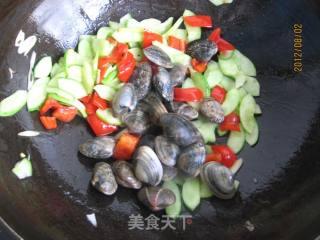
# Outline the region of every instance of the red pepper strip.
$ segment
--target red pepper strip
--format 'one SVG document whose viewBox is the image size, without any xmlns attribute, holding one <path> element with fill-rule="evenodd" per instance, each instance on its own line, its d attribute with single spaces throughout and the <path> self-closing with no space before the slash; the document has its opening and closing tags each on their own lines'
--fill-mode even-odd
<svg viewBox="0 0 320 240">
<path fill-rule="evenodd" d="M 108 67 L 109 64 L 115 64 L 119 62 L 126 54 L 128 51 L 128 47 L 127 45 L 122 43 L 118 43 L 116 47 L 113 50 L 110 56 L 102 57 L 99 60 L 98 68 L 100 69 Z"/>
<path fill-rule="evenodd" d="M 221 154 L 222 158 L 221 160 L 221 164 L 225 165 L 225 166 L 230 168 L 234 163 L 237 159 L 237 157 L 233 151 L 226 145 L 213 145 L 212 147 L 213 153 L 216 153 Z"/>
<path fill-rule="evenodd" d="M 208 154 L 206 157 L 205 163 L 206 161 L 206 163 L 209 162 L 213 161 L 217 162 L 221 162 L 222 160 L 222 155 L 219 153 L 210 153 L 212 154 Z"/>
<path fill-rule="evenodd" d="M 62 107 L 62 106 L 59 102 L 54 99 L 50 98 L 48 98 L 45 102 L 43 106 L 41 107 L 40 111 L 40 115 L 44 115 L 45 114 L 50 110 L 54 110 L 58 108 Z"/>
<path fill-rule="evenodd" d="M 203 98 L 203 94 L 201 90 L 197 88 L 174 88 L 174 99 L 175 101 L 184 102 L 198 102 L 202 100 Z"/>
<path fill-rule="evenodd" d="M 241 131 L 240 126 L 240 118 L 236 113 L 232 113 L 226 116 L 225 117 L 224 121 L 220 124 L 219 129 L 222 131 Z"/>
<path fill-rule="evenodd" d="M 44 127 L 45 128 L 48 130 L 56 129 L 57 127 L 57 122 L 55 117 L 41 116 L 40 115 L 40 120 L 42 124 Z"/>
<path fill-rule="evenodd" d="M 168 45 L 173 48 L 174 48 L 183 52 L 185 52 L 186 48 L 186 41 L 182 39 L 177 38 L 173 36 L 169 36 L 168 41 Z"/>
<path fill-rule="evenodd" d="M 95 114 L 88 115 L 87 120 L 87 121 L 95 134 L 97 136 L 103 136 L 108 135 L 116 131 L 117 131 L 118 128 L 116 126 L 110 125 L 104 122 L 98 118 L 96 114 Z"/>
<path fill-rule="evenodd" d="M 80 101 L 84 104 L 86 108 L 86 112 L 88 115 L 95 114 L 97 109 L 99 108 L 97 106 L 93 104 L 92 100 L 92 96 L 90 95 L 89 95 L 85 97 L 80 99 Z"/>
<path fill-rule="evenodd" d="M 128 133 L 123 133 L 120 137 L 115 147 L 113 156 L 115 159 L 122 160 L 130 160 L 132 157 L 136 149 L 140 139 L 139 137 Z"/>
<path fill-rule="evenodd" d="M 216 43 L 218 47 L 219 52 L 221 52 L 231 50 L 235 50 L 235 47 L 233 45 L 222 38 L 221 37 L 221 28 L 217 28 L 211 33 L 208 39 Z"/>
<path fill-rule="evenodd" d="M 99 96 L 95 91 L 92 97 L 91 102 L 91 103 L 98 108 L 104 110 L 108 108 L 108 106 L 106 100 L 99 97 Z"/>
<path fill-rule="evenodd" d="M 153 41 L 157 41 L 162 43 L 163 41 L 163 39 L 161 35 L 154 33 L 146 31 L 144 31 L 143 40 L 143 48 L 147 48 L 147 47 L 151 46 Z"/>
<path fill-rule="evenodd" d="M 64 106 L 55 110 L 52 115 L 54 117 L 58 120 L 62 122 L 66 122 L 66 123 L 70 122 L 76 117 L 77 113 L 77 109 L 74 107 L 64 107 Z"/>
<path fill-rule="evenodd" d="M 206 70 L 207 66 L 208 63 L 206 62 L 201 62 L 196 59 L 192 59 L 191 63 L 193 68 L 195 68 L 193 69 L 200 73 L 202 73 Z"/>
<path fill-rule="evenodd" d="M 211 94 L 212 98 L 219 102 L 221 105 L 224 101 L 227 93 L 226 90 L 224 88 L 217 85 L 218 86 L 215 86 L 212 90 Z"/>
<path fill-rule="evenodd" d="M 200 15 L 196 15 L 194 16 L 185 16 L 184 19 L 185 23 L 190 26 L 195 27 L 199 27 L 212 28 L 213 24 L 212 22 L 212 18 L 210 16 Z"/>
<path fill-rule="evenodd" d="M 80 101 L 85 104 L 89 103 L 91 100 L 92 96 L 90 95 L 87 96 L 82 98 L 81 97 Z"/>
<path fill-rule="evenodd" d="M 120 81 L 124 82 L 128 82 L 130 78 L 133 73 L 134 69 L 136 65 L 136 62 L 133 55 L 129 52 L 127 52 L 126 56 L 122 58 L 122 60 L 117 64 L 119 73 L 118 72 L 118 77 Z"/>
</svg>

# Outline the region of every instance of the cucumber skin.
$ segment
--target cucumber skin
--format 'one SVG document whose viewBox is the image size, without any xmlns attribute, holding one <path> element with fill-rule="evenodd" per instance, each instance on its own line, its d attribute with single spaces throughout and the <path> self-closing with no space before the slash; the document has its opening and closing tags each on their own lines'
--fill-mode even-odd
<svg viewBox="0 0 320 240">
<path fill-rule="evenodd" d="M 246 141 L 245 133 L 242 127 L 240 132 L 232 131 L 231 131 L 228 139 L 227 144 L 234 152 L 236 154 L 240 152 L 244 146 Z"/>
<path fill-rule="evenodd" d="M 182 198 L 185 204 L 189 210 L 194 211 L 196 207 L 200 204 L 200 182 L 198 178 L 193 178 L 195 179 L 189 179 L 184 182 L 182 189 Z M 192 198 L 192 199 L 190 198 L 191 196 Z"/>
<path fill-rule="evenodd" d="M 0 117 L 9 117 L 14 115 L 18 112 L 26 105 L 27 101 L 27 91 L 23 90 L 17 90 L 17 91 L 8 97 L 4 99 L 0 102 Z M 12 102 L 15 101 L 16 105 L 12 107 Z M 17 103 L 16 101 L 20 100 Z"/>
<path fill-rule="evenodd" d="M 200 182 L 200 197 L 203 198 L 211 198 L 214 194 L 210 189 L 206 183 L 204 183 L 201 179 Z"/>
</svg>

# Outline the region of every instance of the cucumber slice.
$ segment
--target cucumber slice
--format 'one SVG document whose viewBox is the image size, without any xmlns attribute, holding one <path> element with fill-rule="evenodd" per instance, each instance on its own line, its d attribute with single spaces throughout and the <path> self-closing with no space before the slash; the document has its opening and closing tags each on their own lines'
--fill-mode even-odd
<svg viewBox="0 0 320 240">
<path fill-rule="evenodd" d="M 162 187 L 168 189 L 172 191 L 175 195 L 176 200 L 175 203 L 166 208 L 165 209 L 166 215 L 167 215 L 173 218 L 176 218 L 180 216 L 182 206 L 181 197 L 180 191 L 178 185 L 173 181 L 165 181 Z"/>
<path fill-rule="evenodd" d="M 240 107 L 240 119 L 242 124 L 244 128 L 248 133 L 252 133 L 255 126 L 255 120 L 254 115 L 256 104 L 256 103 L 253 97 L 249 94 L 247 94 L 243 99 L 241 102 Z"/>
<path fill-rule="evenodd" d="M 129 49 L 129 52 L 132 53 L 136 61 L 140 62 L 142 60 L 143 56 L 143 52 L 141 48 L 133 48 Z"/>
<path fill-rule="evenodd" d="M 194 88 L 195 86 L 195 85 L 192 79 L 191 78 L 187 78 L 182 85 L 182 88 Z"/>
<path fill-rule="evenodd" d="M 201 73 L 195 72 L 197 73 L 192 74 L 192 76 L 191 77 L 196 87 L 200 89 L 203 93 L 206 98 L 211 96 L 210 88 L 206 79 Z"/>
<path fill-rule="evenodd" d="M 116 39 L 117 41 L 122 43 L 137 42 L 142 42 L 143 40 L 143 28 L 139 29 L 122 28 L 112 34 L 112 37 Z"/>
<path fill-rule="evenodd" d="M 92 42 L 93 55 L 101 57 L 110 55 L 113 50 L 115 46 L 114 44 L 113 44 L 108 41 L 100 39 L 94 39 Z M 91 57 L 90 59 L 92 59 Z"/>
<path fill-rule="evenodd" d="M 17 162 L 12 170 L 13 173 L 21 180 L 32 176 L 32 167 L 31 160 L 27 158 L 25 158 L 18 162 Z"/>
<path fill-rule="evenodd" d="M 81 40 L 78 45 L 78 52 L 82 57 L 92 59 L 94 56 L 93 49 L 92 51 L 91 43 L 92 41 L 85 39 L 83 40 Z"/>
<path fill-rule="evenodd" d="M 136 19 L 132 18 L 133 19 L 129 19 L 127 23 L 127 26 L 125 27 L 130 28 L 137 28 L 142 27 L 142 24 L 138 21 Z M 159 24 L 158 22 L 157 24 Z"/>
<path fill-rule="evenodd" d="M 263 113 L 262 112 L 260 105 L 256 104 L 255 110 L 255 114 L 259 115 Z"/>
<path fill-rule="evenodd" d="M 194 211 L 196 208 L 200 203 L 200 182 L 198 178 L 193 178 L 195 179 L 187 179 L 183 185 L 182 190 L 182 197 L 185 204 L 189 210 Z"/>
<path fill-rule="evenodd" d="M 120 27 L 127 27 L 127 22 L 128 24 L 129 19 L 133 19 L 133 18 L 130 13 L 127 13 L 127 14 L 120 18 Z"/>
<path fill-rule="evenodd" d="M 207 68 L 206 72 L 204 73 L 204 77 L 205 77 L 208 83 L 210 88 L 212 88 L 219 84 L 224 78 L 223 74 L 220 70 L 217 64 L 218 63 L 212 62 L 211 61 L 208 65 L 208 66 L 211 65 L 217 66 L 218 67 L 211 67 Z"/>
<path fill-rule="evenodd" d="M 173 23 L 173 17 L 168 18 L 165 22 L 164 22 L 158 25 L 156 25 L 152 26 L 152 25 L 148 28 L 147 26 L 143 26 L 146 24 L 142 24 L 143 27 L 151 31 L 156 33 L 163 34 L 168 31 L 171 27 Z"/>
<path fill-rule="evenodd" d="M 129 42 L 128 44 L 130 49 L 135 48 L 140 48 L 141 49 L 140 43 L 136 42 Z"/>
<path fill-rule="evenodd" d="M 86 90 L 87 94 L 91 94 L 94 86 L 95 82 L 94 72 L 92 66 L 89 62 L 84 62 L 82 70 L 83 84 L 83 85 Z"/>
<path fill-rule="evenodd" d="M 23 90 L 18 90 L 10 96 L 4 99 L 0 102 L 0 117 L 7 117 L 15 115 L 18 112 L 24 107 L 27 102 L 27 91 Z"/>
<path fill-rule="evenodd" d="M 196 40 L 201 39 L 201 28 L 199 27 L 192 27 L 186 24 L 185 25 L 186 29 L 188 33 L 188 42 L 191 42 Z M 191 11 L 186 9 L 183 14 L 183 16 L 194 16 L 195 14 Z"/>
<path fill-rule="evenodd" d="M 236 50 L 235 49 L 233 59 L 234 61 L 242 72 L 245 74 L 249 76 L 256 76 L 256 69 L 254 65 L 250 59 L 243 55 L 240 51 Z"/>
<path fill-rule="evenodd" d="M 237 90 L 239 90 L 240 98 L 240 103 L 244 97 L 248 94 L 244 88 L 242 87 L 241 87 Z"/>
<path fill-rule="evenodd" d="M 94 88 L 95 92 L 96 91 L 100 98 L 104 99 L 108 101 L 112 101 L 113 98 L 116 92 L 112 87 L 105 85 L 96 85 Z"/>
<path fill-rule="evenodd" d="M 80 65 L 80 67 L 83 63 L 83 59 L 81 55 L 77 53 L 72 49 L 68 49 L 65 54 L 64 61 L 65 59 L 65 66 L 67 67 L 75 65 Z"/>
<path fill-rule="evenodd" d="M 113 125 L 117 126 L 121 126 L 122 124 L 121 120 L 113 116 L 112 111 L 111 109 L 101 110 L 103 109 L 98 109 L 96 112 L 98 118 L 107 123 Z"/>
<path fill-rule="evenodd" d="M 48 56 L 43 58 L 36 64 L 36 65 L 34 69 L 34 77 L 37 78 L 44 78 L 48 77 L 51 72 L 52 68 L 52 58 Z"/>
<path fill-rule="evenodd" d="M 163 37 L 166 38 L 171 35 L 180 27 L 183 22 L 183 17 L 180 17 L 175 23 L 167 32 L 163 34 Z"/>
<path fill-rule="evenodd" d="M 200 181 L 200 197 L 203 198 L 209 198 L 213 196 L 214 194 L 211 190 L 206 183 L 201 180 Z"/>
<path fill-rule="evenodd" d="M 228 51 L 224 51 L 220 53 L 219 58 L 224 59 L 222 60 L 226 60 L 232 58 L 234 54 L 234 50 L 226 50 Z"/>
<path fill-rule="evenodd" d="M 70 94 L 58 88 L 54 87 L 50 87 L 48 86 L 46 90 L 48 94 L 54 94 L 60 97 L 69 101 L 73 101 L 74 99 L 74 97 Z"/>
<path fill-rule="evenodd" d="M 118 71 L 117 66 L 112 66 L 114 67 L 109 68 L 106 73 L 106 75 L 103 81 L 102 82 L 103 84 L 111 87 L 114 88 L 120 83 L 118 77 L 117 79 Z"/>
<path fill-rule="evenodd" d="M 57 63 L 55 63 L 52 68 L 50 75 L 52 78 L 56 76 L 58 74 L 62 72 L 64 72 L 64 67 Z"/>
<path fill-rule="evenodd" d="M 177 29 L 172 33 L 171 34 L 171 35 L 179 39 L 181 39 L 185 41 L 187 41 L 188 37 L 188 34 L 186 30 L 184 29 Z"/>
<path fill-rule="evenodd" d="M 219 63 L 220 68 L 224 75 L 231 77 L 236 78 L 237 74 L 238 74 L 239 70 L 238 66 L 233 59 L 233 58 L 225 60 L 220 57 L 218 61 Z"/>
<path fill-rule="evenodd" d="M 75 80 L 79 82 L 82 82 L 82 68 L 81 66 L 77 66 L 75 65 L 76 66 L 71 66 L 67 68 L 66 73 L 67 71 L 67 78 L 70 79 Z"/>
<path fill-rule="evenodd" d="M 177 185 L 182 187 L 185 181 L 185 178 L 179 175 L 177 175 L 174 179 L 174 181 Z"/>
<path fill-rule="evenodd" d="M 216 6 L 219 6 L 223 4 L 224 4 L 224 0 L 208 0 Z"/>
<path fill-rule="evenodd" d="M 191 57 L 188 55 L 178 50 L 168 46 L 164 44 L 157 41 L 154 41 L 152 44 L 155 46 L 159 47 L 161 49 L 170 57 L 171 61 L 175 64 L 181 64 L 187 66 L 189 66 L 191 62 Z"/>
<path fill-rule="evenodd" d="M 235 87 L 238 88 L 242 87 L 246 82 L 247 78 L 247 76 L 243 73 L 240 71 L 235 77 Z"/>
<path fill-rule="evenodd" d="M 245 133 L 241 126 L 241 131 L 239 132 L 235 131 L 231 131 L 228 139 L 227 144 L 236 154 L 239 153 L 244 146 L 246 140 L 245 137 Z"/>
<path fill-rule="evenodd" d="M 238 158 L 230 168 L 230 170 L 234 175 L 238 173 L 240 169 L 243 165 L 243 160 L 244 159 L 240 158 L 239 159 Z"/>
<path fill-rule="evenodd" d="M 114 31 L 111 27 L 102 27 L 98 30 L 97 35 L 97 39 L 100 39 L 105 40 L 109 37 L 111 36 Z"/>
<path fill-rule="evenodd" d="M 202 136 L 206 144 L 207 143 L 214 143 L 216 140 L 215 134 L 215 130 L 217 126 L 217 124 L 210 122 L 207 120 L 203 118 L 199 118 L 198 120 L 192 122 L 197 129 L 198 129 Z"/>
<path fill-rule="evenodd" d="M 166 20 L 166 21 L 162 23 L 157 19 L 152 18 L 143 20 L 144 21 L 139 22 L 134 19 L 130 19 L 127 24 L 127 27 L 130 28 L 142 28 L 154 33 L 163 34 L 168 31 L 171 27 L 173 23 L 173 17 L 171 17 Z"/>
<path fill-rule="evenodd" d="M 115 31 L 119 29 L 120 28 L 120 24 L 116 22 L 112 21 L 109 21 L 109 25 L 111 28 L 112 29 Z"/>
<path fill-rule="evenodd" d="M 246 132 L 245 137 L 246 141 L 250 146 L 254 146 L 258 141 L 259 137 L 259 129 L 257 121 L 254 118 L 253 125 L 254 125 L 251 133 Z"/>
<path fill-rule="evenodd" d="M 29 91 L 27 97 L 27 107 L 29 112 L 35 111 L 39 109 L 44 102 L 45 102 L 47 94 L 47 90 L 46 89 L 49 82 L 49 81 L 48 77 L 47 79 L 40 79 L 36 81 L 35 82 Z"/>
<path fill-rule="evenodd" d="M 228 115 L 234 111 L 237 107 L 238 106 L 240 101 L 240 97 L 239 90 L 237 89 L 231 89 L 227 94 L 225 100 L 222 105 L 222 109 L 224 110 L 224 114 L 227 115 Z"/>
<path fill-rule="evenodd" d="M 58 88 L 68 93 L 77 99 L 80 99 L 88 95 L 85 88 L 83 86 L 80 82 L 74 80 L 68 79 L 59 79 L 58 82 Z"/>
<path fill-rule="evenodd" d="M 247 77 L 246 80 L 246 82 L 243 87 L 244 87 L 244 88 L 247 92 L 253 96 L 260 96 L 260 85 L 257 79 L 253 77 Z"/>
<path fill-rule="evenodd" d="M 234 80 L 226 76 L 223 76 L 223 78 L 221 82 L 218 84 L 227 90 L 228 91 L 233 90 L 231 89 L 235 88 L 235 84 Z"/>
</svg>

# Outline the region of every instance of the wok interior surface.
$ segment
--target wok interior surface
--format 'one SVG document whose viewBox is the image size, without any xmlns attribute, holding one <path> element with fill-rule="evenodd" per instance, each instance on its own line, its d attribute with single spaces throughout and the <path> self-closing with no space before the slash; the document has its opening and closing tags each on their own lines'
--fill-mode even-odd
<svg viewBox="0 0 320 240">
<path fill-rule="evenodd" d="M 1 31 L 0 46 L 0 99 L 19 89 L 26 89 L 30 55 L 26 57 L 18 54 L 13 42 L 21 28 L 28 35 L 37 34 L 39 41 L 35 48 L 38 58 L 47 54 L 59 58 L 67 48 L 75 48 L 80 34 L 94 33 L 110 19 L 117 20 L 129 11 L 138 20 L 153 17 L 163 20 L 170 16 L 180 17 L 186 7 L 200 14 L 208 14 L 213 17 L 215 26 L 222 27 L 224 36 L 256 64 L 262 92 L 258 101 L 264 113 L 258 120 L 261 131 L 259 143 L 253 148 L 247 147 L 240 155 L 245 163 L 237 177 L 241 181 L 240 192 L 233 200 L 225 201 L 217 199 L 202 200 L 200 207 L 194 212 L 192 224 L 188 225 L 184 232 L 178 223 L 177 230 L 150 231 L 128 230 L 128 221 L 131 214 L 149 216 L 150 212 L 137 202 L 135 191 L 121 188 L 113 197 L 106 197 L 92 189 L 89 183 L 94 162 L 79 155 L 77 151 L 79 144 L 92 136 L 83 119 L 62 126 L 55 132 L 46 136 L 29 139 L 18 139 L 15 134 L 24 130 L 42 129 L 37 118 L 37 114 L 30 114 L 25 110 L 12 118 L 0 118 L 0 214 L 10 226 L 26 239 L 170 239 L 176 237 L 187 239 L 302 239 L 313 239 L 319 234 L 320 210 L 320 195 L 319 191 L 320 173 L 320 72 L 319 67 L 320 46 L 320 4 L 315 1 L 283 0 L 235 0 L 233 4 L 216 7 L 207 1 L 157 0 L 142 1 L 124 0 L 119 1 L 85 0 L 35 0 L 31 1 L 13 0 L 2 0 L 0 4 L 0 27 Z M 303 24 L 303 73 L 293 73 L 293 27 L 295 23 Z M 10 172 L 20 153 L 30 151 L 33 163 L 34 177 L 20 181 Z M 87 222 L 86 214 L 95 213 L 99 227 L 95 228 Z M 244 225 L 248 219 L 256 228 L 251 233 Z M 9 67 L 16 71 L 12 80 L 9 76 Z"/>
</svg>

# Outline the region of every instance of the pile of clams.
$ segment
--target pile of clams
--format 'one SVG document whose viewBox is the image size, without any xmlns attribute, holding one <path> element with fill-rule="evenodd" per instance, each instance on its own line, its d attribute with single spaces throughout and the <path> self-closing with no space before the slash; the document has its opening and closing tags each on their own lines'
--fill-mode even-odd
<svg viewBox="0 0 320 240">
<path fill-rule="evenodd" d="M 227 167 L 215 162 L 205 163 L 206 150 L 204 141 L 200 133 L 192 122 L 201 114 L 212 122 L 221 123 L 225 117 L 220 104 L 212 99 L 206 99 L 201 103 L 199 112 L 186 103 L 173 102 L 173 90 L 175 86 L 180 86 L 187 77 L 188 67 L 173 64 L 167 54 L 157 47 L 152 46 L 144 49 L 144 55 L 150 61 L 138 64 L 129 82 L 122 87 L 116 94 L 112 102 L 112 108 L 114 115 L 122 121 L 127 132 L 140 137 L 140 143 L 134 153 L 131 160 L 127 161 L 120 159 L 111 161 L 118 136 L 112 136 L 98 137 L 87 141 L 79 146 L 80 153 L 90 158 L 101 159 L 95 165 L 91 182 L 92 186 L 105 195 L 111 195 L 115 193 L 119 186 L 139 190 L 137 194 L 139 200 L 147 207 L 153 211 L 157 211 L 165 208 L 176 202 L 175 194 L 170 190 L 161 187 L 163 181 L 175 179 L 178 174 L 186 178 L 195 178 L 199 176 L 208 186 L 216 197 L 224 199 L 232 198 L 236 192 L 233 173 Z M 217 52 L 217 47 L 213 43 L 206 40 L 197 40 L 189 45 L 187 53 L 191 56 L 200 60 L 210 60 Z"/>
</svg>

